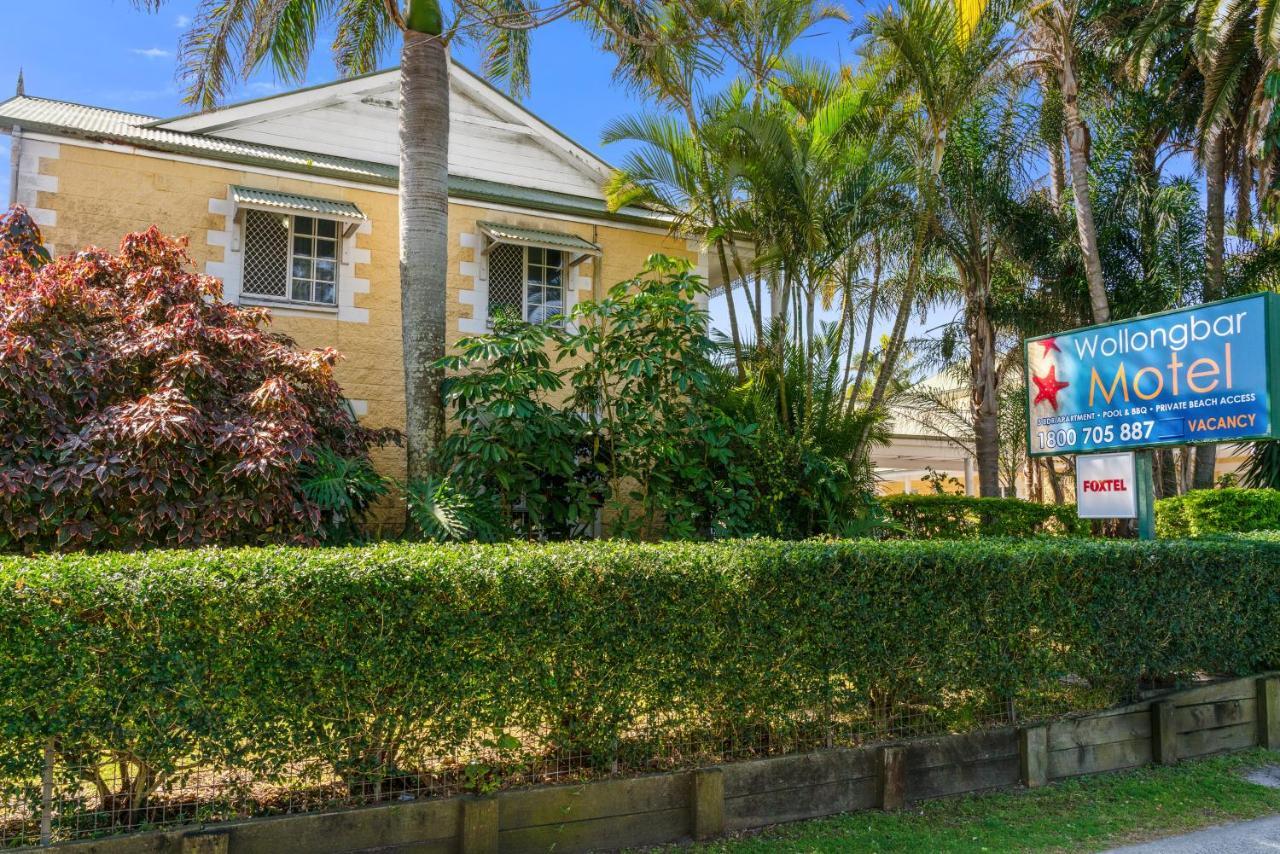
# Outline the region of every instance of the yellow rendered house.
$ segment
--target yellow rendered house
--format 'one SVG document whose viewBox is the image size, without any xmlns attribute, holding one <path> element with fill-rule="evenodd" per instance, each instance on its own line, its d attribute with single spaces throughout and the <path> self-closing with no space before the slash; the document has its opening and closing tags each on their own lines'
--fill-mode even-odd
<svg viewBox="0 0 1280 854">
<path fill-rule="evenodd" d="M 24 95 L 0 103 L 0 130 L 12 136 L 11 199 L 28 207 L 54 254 L 92 244 L 114 249 L 123 235 L 156 224 L 166 233 L 190 236 L 190 255 L 202 271 L 222 279 L 224 300 L 272 307 L 275 327 L 307 347 L 333 346 L 345 356 L 336 374 L 358 417 L 371 427 L 404 426 L 404 404 L 398 264 L 397 184 L 399 72 L 391 70 L 180 117 L 158 118 Z M 635 273 L 655 251 L 687 258 L 706 277 L 707 257 L 698 243 L 671 236 L 668 221 L 640 207 L 608 211 L 601 188 L 611 167 L 457 64 L 451 79 L 447 343 L 488 329 L 490 313 L 499 305 L 534 320 L 563 311 Z M 403 450 L 387 447 L 375 460 L 385 475 L 404 476 Z"/>
</svg>

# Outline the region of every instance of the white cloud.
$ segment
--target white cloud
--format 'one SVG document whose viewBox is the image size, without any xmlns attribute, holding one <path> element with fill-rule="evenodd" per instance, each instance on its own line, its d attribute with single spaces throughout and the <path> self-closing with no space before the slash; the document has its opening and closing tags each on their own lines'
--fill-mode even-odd
<svg viewBox="0 0 1280 854">
<path fill-rule="evenodd" d="M 247 84 L 247 90 L 255 94 L 262 95 L 268 95 L 277 93 L 282 91 L 280 86 L 276 83 L 255 81 Z"/>
<path fill-rule="evenodd" d="M 149 59 L 153 59 L 166 58 L 171 56 L 171 51 L 153 47 L 144 49 L 140 48 L 131 49 L 131 53 Z"/>
<path fill-rule="evenodd" d="M 184 29 L 189 26 L 192 21 L 191 17 L 184 15 L 179 15 L 175 22 L 175 26 L 180 29 Z"/>
</svg>

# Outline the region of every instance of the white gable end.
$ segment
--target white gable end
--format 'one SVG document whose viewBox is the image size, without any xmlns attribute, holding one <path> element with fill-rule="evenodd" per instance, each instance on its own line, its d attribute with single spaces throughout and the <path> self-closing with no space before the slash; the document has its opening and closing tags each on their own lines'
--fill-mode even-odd
<svg viewBox="0 0 1280 854">
<path fill-rule="evenodd" d="M 161 126 L 238 140 L 394 165 L 398 163 L 398 121 L 399 87 L 398 70 L 166 122 Z M 463 69 L 455 66 L 451 78 L 449 170 L 452 175 L 583 196 L 601 198 L 601 186 L 608 174 L 608 165 L 561 135 Z"/>
</svg>

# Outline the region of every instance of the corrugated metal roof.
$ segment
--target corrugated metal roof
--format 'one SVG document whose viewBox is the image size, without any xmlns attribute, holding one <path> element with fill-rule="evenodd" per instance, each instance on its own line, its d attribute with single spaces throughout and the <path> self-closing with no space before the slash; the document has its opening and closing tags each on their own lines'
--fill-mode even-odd
<svg viewBox="0 0 1280 854">
<path fill-rule="evenodd" d="M 366 220 L 367 216 L 353 203 L 241 186 L 231 186 L 232 199 L 238 204 L 296 211 L 329 217 L 360 221 Z"/>
<path fill-rule="evenodd" d="M 28 96 L 17 96 L 0 104 L 0 133 L 15 125 L 29 131 L 123 144 L 244 165 L 253 165 L 382 186 L 398 187 L 398 168 L 391 165 L 155 127 L 156 117 Z M 661 226 L 667 223 L 666 217 L 642 208 L 630 207 L 611 212 L 603 199 L 590 198 L 460 176 L 449 175 L 450 197 L 505 204 L 555 212 Z"/>
<path fill-rule="evenodd" d="M 480 220 L 477 225 L 496 240 L 545 246 L 592 254 L 597 254 L 601 251 L 599 246 L 578 236 L 566 233 L 532 228 L 528 228 Z"/>
</svg>

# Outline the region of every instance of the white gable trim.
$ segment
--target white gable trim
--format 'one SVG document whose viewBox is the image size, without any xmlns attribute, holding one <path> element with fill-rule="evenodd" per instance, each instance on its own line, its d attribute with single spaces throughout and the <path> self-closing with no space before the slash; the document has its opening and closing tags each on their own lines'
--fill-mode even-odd
<svg viewBox="0 0 1280 854">
<path fill-rule="evenodd" d="M 222 108 L 203 113 L 155 122 L 153 126 L 177 131 L 213 134 L 234 126 L 365 98 L 375 93 L 397 91 L 399 86 L 399 69 L 391 70 Z M 457 64 L 451 64 L 450 81 L 453 86 L 505 119 L 506 123 L 488 122 L 481 118 L 466 116 L 452 116 L 450 120 L 498 127 L 529 134 L 574 165 L 604 182 L 614 169 L 605 161 L 538 118 L 531 112 L 506 96 L 476 74 Z"/>
<path fill-rule="evenodd" d="M 538 138 L 555 150 L 572 158 L 603 181 L 609 178 L 614 170 L 608 163 L 541 120 L 531 112 L 510 99 L 481 78 L 461 66 L 453 65 L 451 79 L 458 88 L 498 114 L 508 117 L 511 122 L 532 129 Z"/>
<path fill-rule="evenodd" d="M 178 131 L 209 134 L 227 127 L 249 121 L 255 121 L 337 103 L 398 86 L 398 71 L 392 70 L 233 105 L 201 113 L 156 122 L 153 126 Z"/>
</svg>

